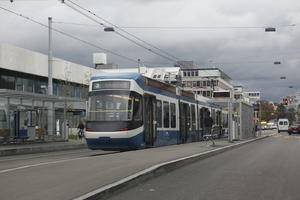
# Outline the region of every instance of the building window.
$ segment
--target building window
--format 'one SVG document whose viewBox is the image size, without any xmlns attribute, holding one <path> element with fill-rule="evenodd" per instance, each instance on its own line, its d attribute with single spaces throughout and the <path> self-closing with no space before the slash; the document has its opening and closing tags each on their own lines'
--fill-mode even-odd
<svg viewBox="0 0 300 200">
<path fill-rule="evenodd" d="M 191 76 L 190 71 L 187 72 L 187 73 L 188 78 L 189 77 Z"/>
<path fill-rule="evenodd" d="M 200 87 L 200 81 L 197 81 L 197 87 Z"/>
<path fill-rule="evenodd" d="M 156 115 L 157 127 L 160 128 L 162 127 L 162 102 L 159 100 L 157 100 L 156 103 L 156 110 L 157 108 L 156 113 Z"/>
<path fill-rule="evenodd" d="M 183 75 L 184 77 L 188 75 L 187 74 L 186 72 L 183 72 Z"/>
<path fill-rule="evenodd" d="M 82 89 L 80 86 L 75 86 L 75 97 L 80 98 L 81 97 Z"/>
<path fill-rule="evenodd" d="M 172 103 L 170 104 L 171 114 L 171 128 L 176 128 L 176 107 L 174 103 Z"/>
<path fill-rule="evenodd" d="M 33 91 L 34 87 L 34 81 L 31 79 L 24 79 L 24 91 L 29 92 L 34 92 L 34 89 Z"/>
<path fill-rule="evenodd" d="M 203 87 L 206 87 L 206 81 L 203 81 Z"/>
<path fill-rule="evenodd" d="M 38 80 L 37 79 L 34 83 L 34 89 L 35 93 L 46 94 L 47 86 L 46 82 Z"/>
<path fill-rule="evenodd" d="M 211 97 L 211 91 L 207 91 L 207 97 Z"/>
<path fill-rule="evenodd" d="M 154 75 L 153 78 L 156 78 L 157 76 L 158 75 Z"/>
<path fill-rule="evenodd" d="M 19 78 L 19 76 L 16 80 L 16 90 L 19 91 L 24 91 L 24 87 L 23 78 Z"/>
<path fill-rule="evenodd" d="M 191 74 L 191 76 L 194 76 L 194 71 L 192 71 Z"/>
<path fill-rule="evenodd" d="M 195 71 L 195 76 L 198 76 L 198 71 Z"/>
<path fill-rule="evenodd" d="M 209 81 L 211 80 L 207 81 L 207 86 L 211 86 L 211 81 Z"/>
<path fill-rule="evenodd" d="M 3 75 L 1 77 L 1 88 L 15 90 L 15 77 L 11 76 Z"/>
<path fill-rule="evenodd" d="M 165 102 L 164 100 L 163 104 L 164 118 L 164 128 L 169 128 L 170 126 L 169 121 L 170 123 L 170 115 L 169 106 L 169 102 Z"/>
<path fill-rule="evenodd" d="M 193 83 L 193 87 L 196 87 L 197 86 L 197 82 L 195 81 L 191 82 Z"/>
</svg>

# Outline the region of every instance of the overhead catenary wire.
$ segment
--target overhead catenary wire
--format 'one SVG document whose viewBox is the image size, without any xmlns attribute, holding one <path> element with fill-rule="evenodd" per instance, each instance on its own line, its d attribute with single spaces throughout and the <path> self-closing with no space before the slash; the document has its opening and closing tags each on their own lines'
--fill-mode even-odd
<svg viewBox="0 0 300 200">
<path fill-rule="evenodd" d="M 253 29 L 264 29 L 269 26 L 118 26 L 119 28 L 124 29 L 142 29 L 149 30 L 147 29 L 162 30 L 184 30 L 182 31 L 189 30 L 194 30 L 192 29 L 199 30 L 205 30 L 228 29 L 238 29 L 236 30 L 243 29 L 248 29 L 246 30 Z M 54 23 L 56 23 L 73 25 L 84 26 L 98 26 L 94 24 L 82 23 L 78 23 L 62 21 L 58 21 Z M 299 24 L 291 24 L 289 25 L 273 26 L 278 28 L 290 27 L 294 27 L 298 25 Z"/>
<path fill-rule="evenodd" d="M 139 40 L 142 41 L 150 46 L 152 46 L 150 43 L 150 45 L 146 42 L 145 41 L 138 38 L 132 34 L 128 32 L 116 25 L 101 17 L 89 10 L 77 4 L 70 0 L 62 0 L 62 4 L 63 3 L 76 11 L 80 13 L 88 18 L 104 27 L 108 27 L 102 23 L 96 20 L 90 16 L 82 12 L 81 10 L 84 10 L 85 11 L 96 17 L 101 20 L 122 31 Z M 165 58 L 170 61 L 177 63 L 180 67 L 183 65 L 177 62 L 179 59 L 173 56 L 176 60 L 169 58 L 154 51 L 153 50 L 146 47 L 142 47 L 144 46 L 137 43 L 131 39 L 125 36 L 122 36 L 129 40 L 141 47 L 161 57 Z M 67 1 L 78 7 L 77 9 L 75 7 L 65 3 Z M 116 31 L 113 31 L 117 34 L 121 36 L 123 35 Z M 206 72 L 210 75 L 212 74 L 210 72 Z M 80 10 L 78 8 L 79 8 L 82 9 Z M 161 51 L 163 50 L 158 49 Z M 156 47 L 155 47 L 156 49 L 158 48 Z M 169 55 L 168 52 L 167 55 Z M 195 64 L 199 65 L 196 63 L 195 63 Z"/>
<path fill-rule="evenodd" d="M 120 54 L 105 48 L 99 46 L 88 41 L 82 39 L 78 37 L 72 35 L 68 33 L 66 33 L 56 28 L 53 28 L 52 26 L 52 30 L 63 35 L 68 37 L 86 44 L 93 47 L 114 55 L 124 59 L 135 63 L 139 63 L 138 61 L 134 59 Z M 48 25 L 42 23 L 29 17 L 24 15 L 0 6 L 0 10 L 1 9 L 5 11 L 15 15 L 23 18 L 41 26 L 46 27 L 44 28 L 49 28 Z"/>
<path fill-rule="evenodd" d="M 171 61 L 176 62 L 177 60 L 181 60 L 178 57 L 174 56 L 162 49 L 157 47 L 142 39 L 129 32 L 101 17 L 95 13 L 89 10 L 70 0 L 62 0 L 62 4 L 63 3 L 71 8 L 75 10 L 81 14 L 87 17 L 93 21 L 99 24 L 104 27 L 109 27 L 105 25 L 92 17 L 82 12 L 81 10 L 87 12 L 97 18 L 103 21 L 113 27 L 135 39 L 132 39 L 117 31 L 114 31 L 114 33 L 126 39 L 143 48 L 152 53 Z M 155 49 L 161 53 L 159 53 L 153 50 Z M 140 43 L 139 42 L 143 42 L 142 43 L 146 44 L 147 46 Z M 72 5 L 66 3 L 66 2 L 70 2 Z M 152 48 L 154 48 L 153 49 L 148 48 L 147 45 L 148 46 Z M 134 40 L 138 40 L 138 42 L 136 41 Z M 77 8 L 73 7 L 76 6 Z"/>
<path fill-rule="evenodd" d="M 269 26 L 122 26 L 122 28 L 127 29 L 148 29 L 167 30 L 171 30 L 176 29 L 180 30 L 193 29 L 198 29 L 203 30 L 208 29 L 206 30 L 215 29 L 248 29 L 246 30 L 253 29 L 264 29 L 268 27 Z M 291 25 L 275 26 L 276 27 L 293 27 L 297 25 L 295 24 L 289 24 Z"/>
</svg>

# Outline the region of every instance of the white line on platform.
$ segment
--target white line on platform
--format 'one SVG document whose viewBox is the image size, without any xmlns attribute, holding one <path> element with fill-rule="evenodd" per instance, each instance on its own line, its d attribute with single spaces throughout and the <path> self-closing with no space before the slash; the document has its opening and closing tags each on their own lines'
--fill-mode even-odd
<svg viewBox="0 0 300 200">
<path fill-rule="evenodd" d="M 86 159 L 90 157 L 79 157 L 81 158 L 76 158 L 60 160 L 56 161 L 45 162 L 34 164 L 28 165 L 12 168 L 1 170 L 0 169 L 0 174 L 6 173 L 19 170 L 28 168 L 40 166 L 53 164 L 66 162 L 70 161 Z"/>
<path fill-rule="evenodd" d="M 14 156 L 9 156 L 9 158 L 3 157 L 3 159 L 0 159 L 0 162 L 15 161 L 25 160 L 39 158 L 47 157 L 60 156 L 75 154 L 82 153 L 91 152 L 91 150 L 85 150 L 87 151 L 79 150 L 74 150 L 76 151 L 68 152 L 69 153 L 63 152 L 65 153 L 50 152 L 40 153 L 44 155 L 30 156 L 27 155 L 29 154 L 19 155 L 18 156 L 17 154 L 18 158 L 10 158 L 12 157 Z M 29 157 L 26 157 L 27 156 Z"/>
<path fill-rule="evenodd" d="M 108 185 L 106 185 L 98 189 L 92 191 L 76 198 L 72 200 L 84 200 L 95 195 L 117 186 L 123 184 L 132 180 L 140 176 L 142 176 L 149 173 L 154 171 L 159 168 L 170 164 L 175 163 L 192 158 L 199 157 L 199 156 L 207 154 L 224 149 L 230 148 L 236 146 L 246 143 L 249 143 L 256 140 L 267 137 L 275 135 L 276 134 L 272 134 L 264 136 L 263 136 L 259 138 L 255 138 L 250 140 L 245 141 L 235 144 L 230 145 L 207 151 L 195 154 L 185 157 L 174 160 L 161 163 L 145 169 L 141 171 L 115 182 Z"/>
</svg>

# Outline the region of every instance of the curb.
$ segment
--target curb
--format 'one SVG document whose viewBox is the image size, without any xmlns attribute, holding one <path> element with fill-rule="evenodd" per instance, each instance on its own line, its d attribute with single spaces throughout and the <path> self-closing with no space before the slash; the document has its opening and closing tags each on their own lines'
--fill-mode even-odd
<svg viewBox="0 0 300 200">
<path fill-rule="evenodd" d="M 68 150 L 80 149 L 87 148 L 87 145 L 85 144 L 71 144 L 73 145 L 69 145 L 45 146 L 32 147 L 18 148 L 14 148 L 10 149 L 0 150 L 0 157 L 5 156 L 22 155 L 27 154 L 42 153 L 59 151 Z"/>
<path fill-rule="evenodd" d="M 78 197 L 77 197 L 72 200 L 95 200 L 102 199 L 106 198 L 114 192 L 120 191 L 129 187 L 137 184 L 141 182 L 170 171 L 183 166 L 194 162 L 203 159 L 219 154 L 224 152 L 241 146 L 258 140 L 264 139 L 271 136 L 276 134 L 271 134 L 261 137 L 252 139 L 235 144 L 230 145 L 223 147 L 218 148 L 200 153 L 194 154 L 190 156 L 185 157 L 174 160 L 161 163 L 148 168 L 131 175 L 113 183 L 106 185 L 95 190 Z"/>
</svg>

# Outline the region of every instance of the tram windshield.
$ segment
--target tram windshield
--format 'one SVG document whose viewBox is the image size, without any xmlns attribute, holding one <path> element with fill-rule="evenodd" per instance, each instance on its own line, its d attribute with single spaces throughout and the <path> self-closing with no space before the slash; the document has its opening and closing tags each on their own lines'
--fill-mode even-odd
<svg viewBox="0 0 300 200">
<path fill-rule="evenodd" d="M 89 99 L 89 112 L 88 119 L 91 121 L 142 121 L 142 96 L 135 92 L 129 91 L 98 91 L 96 92 L 92 92 Z"/>
</svg>

